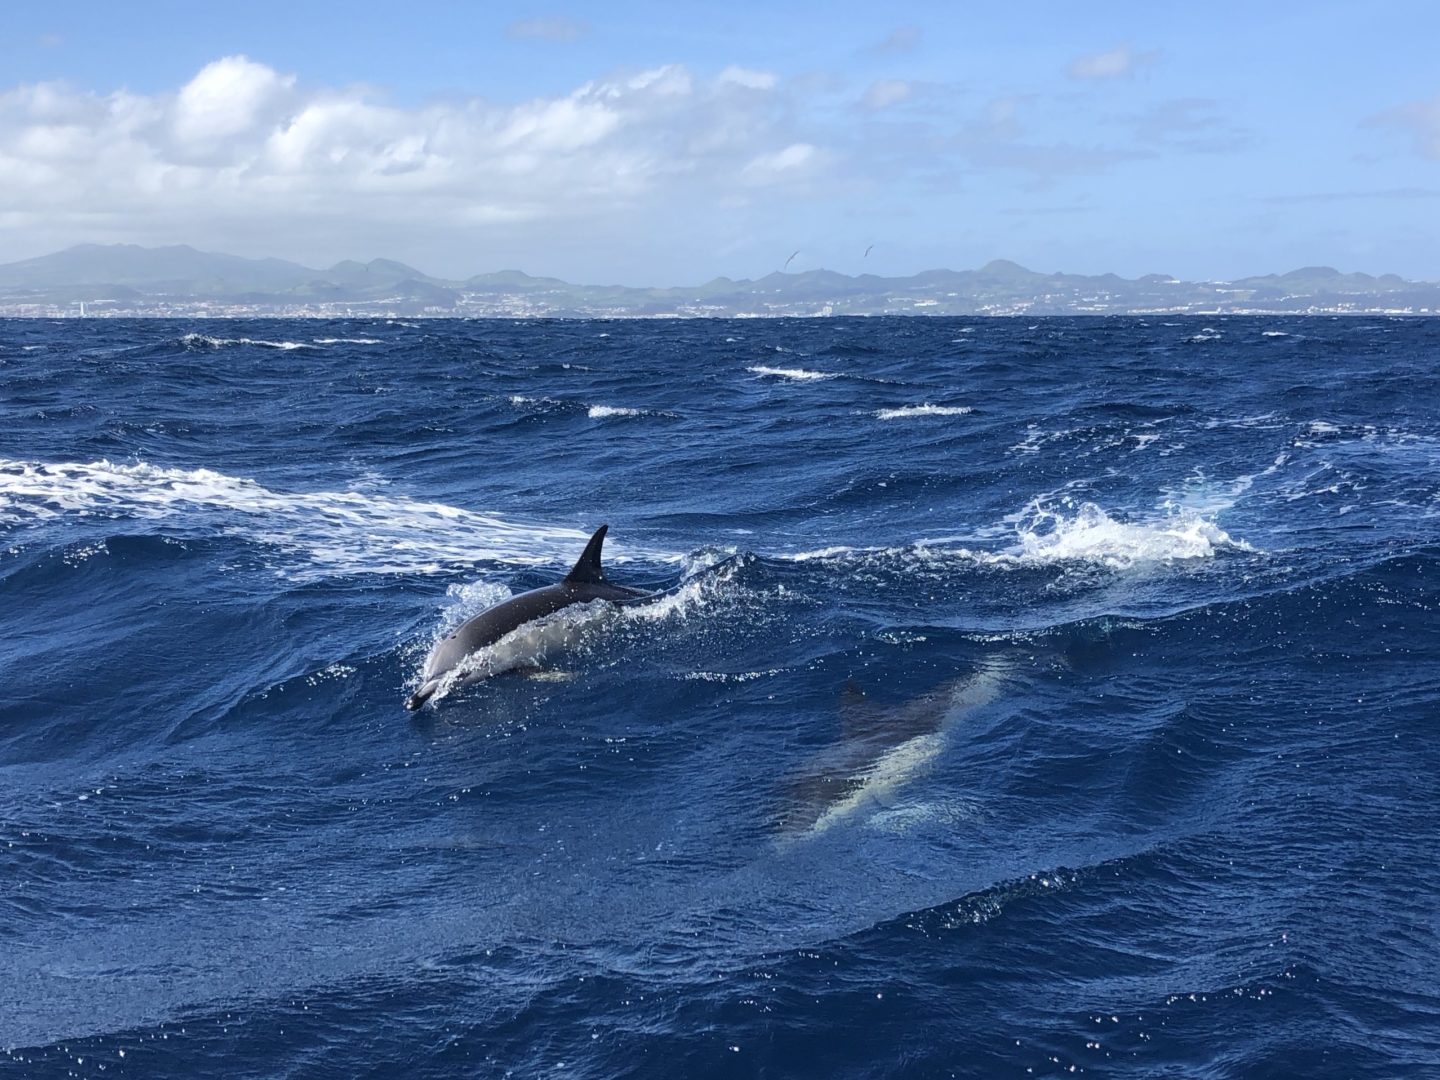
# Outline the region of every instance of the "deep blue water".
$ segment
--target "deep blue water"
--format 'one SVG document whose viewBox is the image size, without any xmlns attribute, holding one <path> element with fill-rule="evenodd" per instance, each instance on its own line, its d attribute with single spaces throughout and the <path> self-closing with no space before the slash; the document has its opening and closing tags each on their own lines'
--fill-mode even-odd
<svg viewBox="0 0 1440 1080">
<path fill-rule="evenodd" d="M 1440 1076 L 1440 749 L 1440 320 L 1202 318 L 630 322 L 2 322 L 0 339 L 0 1076 L 448 1077 Z M 599 523 L 610 522 L 610 576 L 665 593 L 638 608 L 570 612 L 581 640 L 536 678 L 512 674 L 461 688 L 412 717 L 401 709 L 433 641 L 460 620 L 511 593 L 558 579 Z"/>
</svg>

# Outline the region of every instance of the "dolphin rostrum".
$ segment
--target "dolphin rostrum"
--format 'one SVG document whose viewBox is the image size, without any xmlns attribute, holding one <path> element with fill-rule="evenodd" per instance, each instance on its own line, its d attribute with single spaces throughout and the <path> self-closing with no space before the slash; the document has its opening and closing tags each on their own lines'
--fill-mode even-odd
<svg viewBox="0 0 1440 1080">
<path fill-rule="evenodd" d="M 453 676 L 462 680 L 481 679 L 536 662 L 548 648 L 563 644 L 573 635 L 575 627 L 546 618 L 566 608 L 596 601 L 622 602 L 648 598 L 652 593 L 613 584 L 605 580 L 600 559 L 608 524 L 597 528 L 572 570 L 561 582 L 515 595 L 469 619 L 433 647 L 425 663 L 421 686 L 406 702 L 406 709 L 417 710 Z M 466 661 L 478 651 L 491 649 L 483 661 L 466 670 Z"/>
</svg>

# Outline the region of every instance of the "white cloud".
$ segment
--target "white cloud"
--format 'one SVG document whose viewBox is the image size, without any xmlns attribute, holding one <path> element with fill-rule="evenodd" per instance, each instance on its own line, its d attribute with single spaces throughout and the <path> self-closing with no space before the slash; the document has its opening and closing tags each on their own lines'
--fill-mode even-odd
<svg viewBox="0 0 1440 1080">
<path fill-rule="evenodd" d="M 174 106 L 174 123 L 176 136 L 183 141 L 204 141 L 228 139 L 254 129 L 273 117 L 295 84 L 294 76 L 283 76 L 263 64 L 256 63 L 243 56 L 231 56 L 209 63 L 179 91 Z"/>
<path fill-rule="evenodd" d="M 742 170 L 742 174 L 749 182 L 757 184 L 769 184 L 798 177 L 808 171 L 819 162 L 820 150 L 812 144 L 802 142 L 792 144 L 774 152 L 758 155 L 749 161 Z"/>
<path fill-rule="evenodd" d="M 719 83 L 729 83 L 755 90 L 772 90 L 778 83 L 778 77 L 773 73 L 731 65 L 725 68 L 718 77 Z"/>
<path fill-rule="evenodd" d="M 1141 68 L 1154 63 L 1159 57 L 1158 50 L 1138 52 L 1124 44 L 1107 51 L 1080 56 L 1069 65 L 1068 74 L 1071 78 L 1079 80 L 1102 80 L 1131 77 Z"/>
<path fill-rule="evenodd" d="M 217 59 L 173 92 L 95 94 L 59 84 L 36 84 L 0 92 L 0 187 L 7 197 L 0 235 L 34 246 L 103 239 L 232 243 L 236 236 L 279 250 L 295 234 L 345 236 L 348 246 L 365 249 L 364 235 L 424 230 L 448 238 L 453 227 L 541 221 L 598 223 L 626 213 L 645 214 L 666 198 L 674 206 L 716 205 L 739 192 L 809 178 L 830 159 L 780 102 L 775 75 L 736 66 L 703 80 L 676 64 L 587 82 L 566 94 L 510 104 L 473 98 L 401 107 L 371 89 L 312 87 L 245 56 Z"/>
<path fill-rule="evenodd" d="M 889 79 L 875 81 L 867 89 L 862 98 L 862 103 L 866 108 L 878 111 L 901 103 L 909 99 L 913 93 L 913 88 L 910 83 L 900 80 Z"/>
</svg>

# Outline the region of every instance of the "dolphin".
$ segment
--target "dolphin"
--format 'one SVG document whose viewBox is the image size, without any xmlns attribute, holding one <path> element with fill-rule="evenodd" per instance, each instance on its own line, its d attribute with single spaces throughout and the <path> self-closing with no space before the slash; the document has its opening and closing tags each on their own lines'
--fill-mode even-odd
<svg viewBox="0 0 1440 1080">
<path fill-rule="evenodd" d="M 550 647 L 565 644 L 575 628 L 545 617 L 572 606 L 599 601 L 621 603 L 647 599 L 654 593 L 609 583 L 602 572 L 601 553 L 608 525 L 598 527 L 571 571 L 559 583 L 531 590 L 494 605 L 463 623 L 433 647 L 424 666 L 421 686 L 405 703 L 407 710 L 417 710 L 454 676 L 466 681 L 484 678 L 533 663 Z M 484 662 L 467 670 L 466 661 L 478 651 L 499 645 Z"/>
<path fill-rule="evenodd" d="M 780 821 L 782 841 L 813 838 L 842 822 L 881 809 L 891 795 L 940 755 L 961 718 L 990 703 L 999 695 L 1011 665 L 992 661 L 970 674 L 947 681 L 899 706 L 878 706 L 853 680 L 846 686 L 840 701 L 841 739 L 819 753 L 787 782 L 784 793 L 787 808 Z"/>
</svg>

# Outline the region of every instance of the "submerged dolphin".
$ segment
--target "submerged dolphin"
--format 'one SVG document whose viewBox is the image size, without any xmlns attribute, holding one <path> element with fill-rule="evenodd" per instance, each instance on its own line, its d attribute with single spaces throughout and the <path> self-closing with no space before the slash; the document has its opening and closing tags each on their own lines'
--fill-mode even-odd
<svg viewBox="0 0 1440 1080">
<path fill-rule="evenodd" d="M 434 646 L 426 660 L 420 688 L 406 701 L 406 709 L 418 710 L 470 656 L 513 635 L 514 648 L 498 650 L 485 667 L 462 673 L 461 678 L 479 679 L 524 665 L 527 660 L 532 663 L 549 646 L 561 643 L 574 629 L 551 621 L 534 627 L 534 634 L 515 634 L 519 629 L 569 607 L 599 600 L 614 602 L 635 601 L 653 595 L 647 591 L 610 584 L 604 577 L 600 560 L 608 525 L 602 525 L 593 535 L 572 570 L 561 582 L 513 596 L 469 619 Z"/>
<path fill-rule="evenodd" d="M 886 799 L 941 753 L 954 726 L 964 716 L 993 701 L 1001 691 L 1009 664 L 993 661 L 969 675 L 947 681 L 901 706 L 878 706 L 853 682 L 846 687 L 840 704 L 841 740 L 818 754 L 787 783 L 785 793 L 788 806 L 781 822 L 782 838 L 814 837 L 846 819 L 884 807 Z"/>
</svg>

